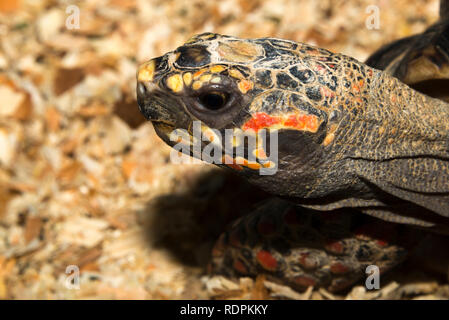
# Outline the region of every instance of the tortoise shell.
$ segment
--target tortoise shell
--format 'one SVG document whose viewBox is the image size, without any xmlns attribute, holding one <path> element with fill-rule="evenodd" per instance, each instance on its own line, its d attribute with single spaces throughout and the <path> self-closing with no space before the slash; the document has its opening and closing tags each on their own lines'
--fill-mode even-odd
<svg viewBox="0 0 449 320">
<path fill-rule="evenodd" d="M 415 89 L 430 96 L 449 101 L 449 65 L 449 1 L 441 1 L 440 14 L 440 20 L 420 34 L 401 39 L 386 45 L 374 53 L 367 59 L 366 64 L 377 69 L 383 70 Z"/>
</svg>

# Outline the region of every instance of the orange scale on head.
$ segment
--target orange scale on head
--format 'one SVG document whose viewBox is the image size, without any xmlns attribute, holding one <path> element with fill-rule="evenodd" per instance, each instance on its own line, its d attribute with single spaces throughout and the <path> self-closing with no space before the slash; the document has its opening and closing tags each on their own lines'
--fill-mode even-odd
<svg viewBox="0 0 449 320">
<path fill-rule="evenodd" d="M 193 78 L 196 79 L 200 77 L 203 73 L 207 71 L 207 69 L 201 69 L 199 70 L 193 74 Z"/>
<path fill-rule="evenodd" d="M 239 90 L 244 94 L 245 94 L 250 90 L 253 88 L 253 82 L 252 82 L 248 80 L 241 80 L 240 82 L 239 80 L 238 86 Z"/>
</svg>

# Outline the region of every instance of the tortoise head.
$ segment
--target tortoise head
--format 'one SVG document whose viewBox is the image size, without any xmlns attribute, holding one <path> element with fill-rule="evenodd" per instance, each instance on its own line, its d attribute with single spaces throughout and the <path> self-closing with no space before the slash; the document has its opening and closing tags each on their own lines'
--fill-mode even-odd
<svg viewBox="0 0 449 320">
<path fill-rule="evenodd" d="M 325 155 L 331 148 L 335 126 L 342 113 L 338 110 L 337 97 L 340 88 L 338 76 L 341 71 L 340 55 L 335 55 L 326 50 L 290 41 L 266 38 L 249 40 L 208 33 L 194 37 L 176 50 L 142 64 L 137 73 L 137 93 L 139 108 L 146 118 L 153 122 L 156 132 L 165 142 L 173 147 L 178 140 L 169 138 L 174 129 L 184 129 L 192 139 L 195 121 L 201 121 L 201 132 L 213 140 L 219 132 L 224 135 L 226 129 L 232 129 L 238 135 L 256 136 L 255 148 L 246 148 L 243 156 L 235 157 L 235 151 L 225 157 L 233 159 L 229 166 L 250 176 L 254 182 L 261 178 L 257 169 L 276 166 L 276 173 L 272 179 L 292 177 L 292 169 L 296 180 L 301 177 L 304 185 L 310 185 L 319 175 L 320 164 L 333 160 Z M 259 132 L 277 133 L 276 144 L 259 144 Z M 256 159 L 249 159 L 249 155 L 255 155 Z"/>
<path fill-rule="evenodd" d="M 145 116 L 154 123 L 156 128 L 163 126 L 175 128 L 183 128 L 188 130 L 191 126 L 192 121 L 199 120 L 211 128 L 220 129 L 230 125 L 245 108 L 250 105 L 254 97 L 254 85 L 249 74 L 250 70 L 245 66 L 257 56 L 262 54 L 259 47 L 248 42 L 236 41 L 229 47 L 230 40 L 226 37 L 210 34 L 205 34 L 193 38 L 184 45 L 160 57 L 151 60 L 141 65 L 138 71 L 138 81 L 137 92 L 140 109 Z"/>
</svg>

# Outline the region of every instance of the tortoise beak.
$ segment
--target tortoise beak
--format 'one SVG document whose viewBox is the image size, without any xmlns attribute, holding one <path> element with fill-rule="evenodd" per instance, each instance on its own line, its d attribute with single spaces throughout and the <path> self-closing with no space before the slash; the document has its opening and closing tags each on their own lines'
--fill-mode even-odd
<svg viewBox="0 0 449 320">
<path fill-rule="evenodd" d="M 137 97 L 137 101 L 139 108 L 140 112 L 143 113 L 144 107 L 144 103 L 145 99 L 146 91 L 145 85 L 141 82 L 138 81 L 137 84 L 136 93 Z"/>
<path fill-rule="evenodd" d="M 158 121 L 162 118 L 168 118 L 166 117 L 162 117 L 161 106 L 164 104 L 163 93 L 158 87 L 156 73 L 158 65 L 158 58 L 147 61 L 140 65 L 137 72 L 137 81 L 136 92 L 137 100 L 140 112 L 145 116 L 147 120 L 154 121 Z"/>
<path fill-rule="evenodd" d="M 165 73 L 156 71 L 159 65 L 158 60 L 161 58 L 156 58 L 145 63 L 140 66 L 137 75 L 136 95 L 139 109 L 146 119 L 156 124 L 163 124 L 170 127 L 175 128 L 186 126 L 189 122 L 189 116 L 183 112 L 184 109 L 182 99 L 170 93 L 170 91 L 160 88 L 159 84 L 160 80 Z"/>
<path fill-rule="evenodd" d="M 160 114 L 155 106 L 155 100 L 153 96 L 153 92 L 150 92 L 145 84 L 145 83 L 138 81 L 136 90 L 137 100 L 140 112 L 144 115 L 146 119 L 152 121 L 156 121 L 160 119 Z"/>
</svg>

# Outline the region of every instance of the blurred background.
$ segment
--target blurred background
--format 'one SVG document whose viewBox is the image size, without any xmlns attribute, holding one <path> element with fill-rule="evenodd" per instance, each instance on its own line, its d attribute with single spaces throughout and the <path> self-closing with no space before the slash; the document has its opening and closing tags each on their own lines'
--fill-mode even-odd
<svg viewBox="0 0 449 320">
<path fill-rule="evenodd" d="M 169 149 L 155 136 L 151 124 L 146 123 L 138 111 L 135 96 L 135 75 L 138 64 L 176 48 L 194 34 L 208 31 L 242 37 L 276 37 L 305 42 L 349 55 L 362 61 L 384 43 L 422 31 L 438 18 L 438 0 L 322 0 L 221 0 L 106 0 L 84 1 L 28 0 L 0 0 L 0 299 L 90 299 L 159 299 L 224 297 L 245 298 L 272 297 L 265 287 L 245 278 L 236 284 L 223 279 L 203 276 L 212 243 L 220 231 L 219 226 L 229 221 L 236 202 L 241 202 L 241 212 L 264 195 L 248 192 L 248 187 L 207 165 L 176 165 L 169 162 Z M 443 289 L 431 280 L 427 280 L 419 287 L 413 287 L 417 294 L 428 295 Z M 377 29 L 367 28 L 366 23 L 373 11 L 366 11 L 371 4 L 379 8 L 379 25 Z M 339 297 L 318 291 L 307 297 L 317 299 Z M 68 265 L 79 269 L 79 289 L 69 276 L 75 275 Z M 407 292 L 406 286 L 394 282 L 386 289 Z M 349 293 L 352 297 L 371 298 L 363 289 Z M 278 297 L 297 298 L 294 294 L 278 288 Z"/>
</svg>

